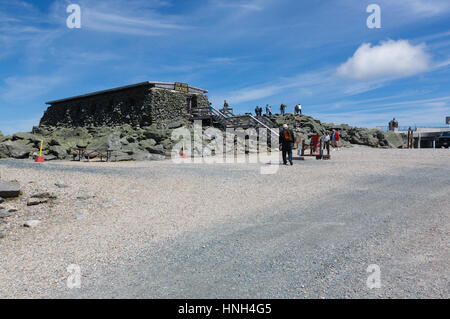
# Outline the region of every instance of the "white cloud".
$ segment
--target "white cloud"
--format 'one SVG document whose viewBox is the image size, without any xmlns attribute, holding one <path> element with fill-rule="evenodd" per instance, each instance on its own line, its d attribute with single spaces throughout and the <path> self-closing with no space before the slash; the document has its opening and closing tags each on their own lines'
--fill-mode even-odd
<svg viewBox="0 0 450 319">
<path fill-rule="evenodd" d="M 64 81 L 64 77 L 56 75 L 54 76 L 35 76 L 13 77 L 9 77 L 4 80 L 5 86 L 0 87 L 0 100 L 10 103 L 29 101 L 41 97 L 59 85 Z"/>
<path fill-rule="evenodd" d="M 421 14 L 429 16 L 436 15 L 444 13 L 450 9 L 450 4 L 448 0 L 405 0 L 403 4 L 410 7 L 412 11 L 418 14 Z"/>
<path fill-rule="evenodd" d="M 370 43 L 364 43 L 358 48 L 352 57 L 348 59 L 345 63 L 338 67 L 337 74 L 342 77 L 359 80 L 381 80 L 405 77 L 410 76 L 430 70 L 430 57 L 424 44 L 414 46 L 406 40 L 399 40 L 397 41 L 389 40 L 374 46 Z"/>
</svg>

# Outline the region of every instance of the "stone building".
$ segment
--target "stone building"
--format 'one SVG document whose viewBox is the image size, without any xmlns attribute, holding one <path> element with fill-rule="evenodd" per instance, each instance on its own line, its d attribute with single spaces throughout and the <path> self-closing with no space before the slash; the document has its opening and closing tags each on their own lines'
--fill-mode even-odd
<svg viewBox="0 0 450 319">
<path fill-rule="evenodd" d="M 47 102 L 49 106 L 40 122 L 40 126 L 84 127 L 93 126 L 117 126 L 127 124 L 137 127 L 155 125 L 160 128 L 170 127 L 173 123 L 188 122 L 194 109 L 201 108 L 208 108 L 209 102 L 206 94 L 207 90 L 190 86 L 186 84 L 169 82 L 144 82 L 136 84 L 53 101 Z"/>
</svg>

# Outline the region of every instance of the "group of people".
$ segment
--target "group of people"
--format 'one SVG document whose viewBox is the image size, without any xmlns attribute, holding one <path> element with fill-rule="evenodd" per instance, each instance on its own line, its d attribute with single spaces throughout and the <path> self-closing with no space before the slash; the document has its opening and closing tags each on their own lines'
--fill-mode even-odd
<svg viewBox="0 0 450 319">
<path fill-rule="evenodd" d="M 263 108 L 258 106 L 256 106 L 255 111 L 256 116 L 262 116 L 263 112 Z M 272 109 L 270 105 L 266 104 L 265 110 L 267 115 L 272 115 Z"/>
<path fill-rule="evenodd" d="M 261 108 L 263 107 L 256 106 L 255 111 L 256 116 L 262 116 L 263 109 Z"/>
<path fill-rule="evenodd" d="M 294 110 L 295 114 L 302 114 L 302 106 L 301 104 L 297 104 L 294 108 Z M 255 112 L 256 116 L 262 116 L 263 110 L 263 108 L 259 106 L 256 106 L 255 108 Z M 285 104 L 281 104 L 280 107 L 280 114 L 284 115 L 286 112 L 287 107 Z M 268 115 L 272 115 L 272 108 L 270 105 L 266 104 L 266 114 Z"/>
<path fill-rule="evenodd" d="M 333 129 L 331 133 L 331 134 L 327 131 L 323 137 L 323 148 L 327 150 L 328 154 L 330 153 L 330 144 L 333 149 L 339 150 L 339 146 L 340 136 L 339 132 L 334 129 Z"/>
<path fill-rule="evenodd" d="M 283 164 L 286 166 L 289 160 L 290 165 L 293 165 L 293 155 L 292 153 L 295 140 L 295 136 L 293 130 L 289 129 L 288 125 L 284 123 L 283 128 L 280 132 L 279 140 L 280 148 L 282 152 Z M 327 150 L 329 155 L 330 149 L 330 144 L 334 148 L 338 150 L 339 148 L 340 135 L 337 130 L 333 129 L 331 134 L 327 131 L 324 136 L 322 136 L 323 147 Z"/>
</svg>

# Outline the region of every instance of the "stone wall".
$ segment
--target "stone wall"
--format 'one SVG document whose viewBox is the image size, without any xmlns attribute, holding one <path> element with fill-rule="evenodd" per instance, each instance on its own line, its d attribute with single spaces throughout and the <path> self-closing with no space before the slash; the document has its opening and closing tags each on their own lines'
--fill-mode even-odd
<svg viewBox="0 0 450 319">
<path fill-rule="evenodd" d="M 159 128 L 165 128 L 182 123 L 187 125 L 190 115 L 189 107 L 208 107 L 208 99 L 205 95 L 199 94 L 198 95 L 174 91 L 158 88 L 152 88 L 150 93 L 151 117 L 155 125 Z"/>
<path fill-rule="evenodd" d="M 185 123 L 189 120 L 188 111 L 188 98 L 192 98 L 200 101 L 201 105 L 208 106 L 208 100 L 206 96 L 201 94 L 196 95 L 159 88 L 154 88 L 149 85 L 143 85 L 135 87 L 63 101 L 53 104 L 46 110 L 40 122 L 40 126 L 69 127 L 87 127 L 118 126 L 128 124 L 134 127 L 142 127 L 149 126 L 153 124 L 161 128 L 166 127 L 175 122 L 181 122 Z"/>
</svg>

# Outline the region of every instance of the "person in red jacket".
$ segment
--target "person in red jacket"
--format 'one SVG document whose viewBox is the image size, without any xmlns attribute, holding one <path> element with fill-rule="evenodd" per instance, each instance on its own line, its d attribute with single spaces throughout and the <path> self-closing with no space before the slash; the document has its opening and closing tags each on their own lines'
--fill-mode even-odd
<svg viewBox="0 0 450 319">
<path fill-rule="evenodd" d="M 339 150 L 339 144 L 340 136 L 339 132 L 334 129 L 332 131 L 331 142 L 332 140 L 332 146 L 338 150 Z"/>
</svg>

